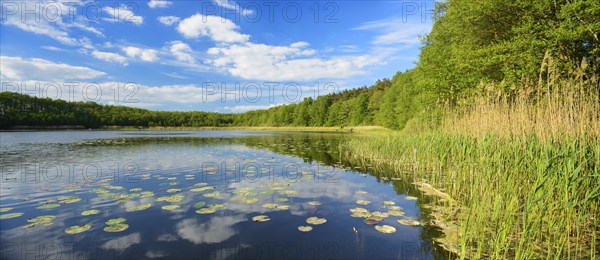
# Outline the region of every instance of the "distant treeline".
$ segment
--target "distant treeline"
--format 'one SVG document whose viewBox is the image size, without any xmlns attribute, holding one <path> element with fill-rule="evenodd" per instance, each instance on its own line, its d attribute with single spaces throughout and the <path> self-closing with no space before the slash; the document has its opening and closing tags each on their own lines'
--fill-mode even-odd
<svg viewBox="0 0 600 260">
<path fill-rule="evenodd" d="M 527 87 L 529 83 L 547 79 L 541 71 L 551 71 L 571 75 L 574 68 L 584 69 L 586 77 L 599 77 L 600 70 L 600 0 L 545 0 L 539 1 L 517 0 L 449 0 L 436 3 L 433 28 L 430 33 L 422 38 L 423 45 L 416 67 L 404 72 L 398 72 L 391 80 L 385 79 L 377 81 L 374 85 L 319 97 L 315 99 L 309 98 L 297 104 L 283 105 L 266 110 L 252 111 L 241 114 L 223 114 L 203 112 L 162 112 L 117 106 L 104 106 L 92 103 L 71 103 L 33 98 L 13 93 L 1 93 L 0 113 L 3 128 L 19 125 L 83 125 L 87 127 L 95 127 L 111 125 L 124 126 L 328 126 L 355 125 L 381 125 L 395 129 L 401 129 L 412 119 L 434 119 L 441 107 L 454 106 L 468 102 L 466 98 L 484 91 L 482 83 L 496 82 L 502 92 L 507 93 Z M 546 55 L 554 57 L 552 65 L 541 62 Z"/>
</svg>

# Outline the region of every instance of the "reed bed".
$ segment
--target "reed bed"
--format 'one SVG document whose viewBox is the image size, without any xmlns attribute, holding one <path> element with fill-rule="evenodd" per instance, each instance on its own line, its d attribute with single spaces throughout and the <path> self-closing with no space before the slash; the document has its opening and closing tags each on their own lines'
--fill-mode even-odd
<svg viewBox="0 0 600 260">
<path fill-rule="evenodd" d="M 556 71 L 551 71 L 551 60 L 547 59 L 537 84 L 525 81 L 520 85 L 507 86 L 503 83 L 482 84 L 483 94 L 466 98 L 461 106 L 446 110 L 439 128 L 423 133 L 401 133 L 384 137 L 354 138 L 347 143 L 351 157 L 394 168 L 399 173 L 411 172 L 414 182 L 427 183 L 449 195 L 452 199 L 440 199 L 436 206 L 438 218 L 434 224 L 440 226 L 456 226 L 457 235 L 443 242 L 463 258 L 511 258 L 524 259 L 537 258 L 560 259 L 598 258 L 600 254 L 599 234 L 600 229 L 600 109 L 598 79 L 584 74 L 584 70 L 572 72 L 563 80 Z"/>
</svg>

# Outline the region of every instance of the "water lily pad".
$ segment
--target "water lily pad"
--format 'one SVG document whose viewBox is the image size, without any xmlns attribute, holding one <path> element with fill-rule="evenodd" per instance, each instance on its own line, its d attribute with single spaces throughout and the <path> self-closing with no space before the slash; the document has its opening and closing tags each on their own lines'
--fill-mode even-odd
<svg viewBox="0 0 600 260">
<path fill-rule="evenodd" d="M 208 185 L 208 183 L 202 182 L 203 183 L 198 183 L 194 185 L 196 186 L 204 186 Z"/>
<path fill-rule="evenodd" d="M 202 195 L 205 197 L 216 197 L 222 195 L 218 192 L 211 192 L 213 193 L 208 193 Z"/>
<path fill-rule="evenodd" d="M 258 198 L 246 198 L 242 200 L 242 202 L 248 204 L 252 204 L 258 202 Z"/>
<path fill-rule="evenodd" d="M 175 188 L 171 188 L 173 189 L 168 189 L 167 192 L 170 193 L 176 193 L 181 191 L 181 189 Z"/>
<path fill-rule="evenodd" d="M 259 216 L 254 216 L 252 219 L 252 221 L 257 222 L 265 222 L 270 220 L 270 218 L 266 215 L 257 215 Z"/>
<path fill-rule="evenodd" d="M 178 182 L 170 182 L 169 185 L 173 186 L 178 184 Z"/>
<path fill-rule="evenodd" d="M 195 208 L 201 208 L 205 206 L 206 204 L 206 202 L 202 201 L 198 202 L 197 202 L 192 206 Z"/>
<path fill-rule="evenodd" d="M 395 205 L 395 202 L 393 201 L 384 201 L 383 204 L 386 205 Z"/>
<path fill-rule="evenodd" d="M 122 218 L 116 218 L 107 220 L 105 223 L 107 225 L 114 225 L 122 223 L 126 221 L 126 219 L 121 217 Z"/>
<path fill-rule="evenodd" d="M 373 212 L 371 214 L 372 217 L 381 218 L 383 219 L 389 217 L 390 215 L 390 214 L 377 211 Z"/>
<path fill-rule="evenodd" d="M 182 195 L 174 195 L 170 196 L 165 196 L 157 198 L 156 201 L 160 202 L 164 201 L 173 203 L 182 201 L 185 197 Z"/>
<path fill-rule="evenodd" d="M 8 212 L 9 211 L 13 209 L 14 208 L 6 207 L 4 208 L 0 208 L 0 213 Z"/>
<path fill-rule="evenodd" d="M 118 223 L 118 224 L 109 225 L 103 228 L 105 229 L 102 229 L 106 232 L 114 233 L 115 232 L 121 232 L 128 229 L 129 225 L 127 224 L 122 223 Z"/>
<path fill-rule="evenodd" d="M 279 205 L 275 208 L 278 210 L 289 210 L 290 206 L 286 205 Z"/>
<path fill-rule="evenodd" d="M 87 211 L 84 211 L 80 214 L 83 216 L 95 215 L 100 213 L 100 210 L 85 210 Z"/>
<path fill-rule="evenodd" d="M 151 207 L 151 204 L 147 203 L 148 204 L 144 204 L 132 207 L 127 208 L 128 211 L 139 211 L 147 209 Z"/>
<path fill-rule="evenodd" d="M 273 191 L 270 191 L 266 190 L 264 191 L 260 191 L 259 194 L 262 195 L 269 195 L 273 194 Z"/>
<path fill-rule="evenodd" d="M 397 210 L 391 210 L 387 212 L 390 216 L 394 216 L 399 217 L 404 215 L 405 213 L 403 211 Z"/>
<path fill-rule="evenodd" d="M 133 188 L 128 191 L 134 192 L 137 192 L 143 190 L 140 188 Z"/>
<path fill-rule="evenodd" d="M 281 202 L 286 202 L 290 199 L 286 198 L 278 198 L 277 200 Z"/>
<path fill-rule="evenodd" d="M 368 194 L 368 192 L 361 190 L 360 190 L 356 192 L 357 193 L 355 194 L 362 195 Z"/>
<path fill-rule="evenodd" d="M 370 201 L 364 200 L 357 200 L 356 203 L 360 205 L 367 205 L 371 203 Z"/>
<path fill-rule="evenodd" d="M 396 232 L 396 228 L 392 227 L 394 226 L 384 225 L 378 225 L 374 227 L 376 230 L 382 233 L 391 234 L 389 233 L 394 233 Z"/>
<path fill-rule="evenodd" d="M 417 226 L 421 224 L 420 222 L 411 218 L 402 218 L 404 219 L 397 220 L 397 222 L 403 225 L 410 226 Z"/>
<path fill-rule="evenodd" d="M 54 224 L 54 222 L 50 221 L 38 221 L 40 222 L 35 222 L 22 226 L 23 229 L 27 229 L 32 228 L 39 226 L 49 226 Z"/>
<path fill-rule="evenodd" d="M 323 224 L 327 222 L 328 221 L 324 218 L 313 217 L 309 217 L 306 221 L 308 224 L 317 225 Z"/>
<path fill-rule="evenodd" d="M 262 207 L 265 208 L 270 209 L 274 209 L 278 207 L 280 205 L 273 203 L 265 203 L 267 204 L 263 204 Z"/>
<path fill-rule="evenodd" d="M 189 191 L 194 192 L 201 192 L 210 190 L 214 190 L 216 188 L 213 186 L 206 186 L 204 187 L 194 188 Z"/>
<path fill-rule="evenodd" d="M 401 211 L 403 209 L 399 206 L 389 206 L 388 208 L 390 211 L 393 210 Z"/>
<path fill-rule="evenodd" d="M 304 232 L 309 232 L 313 230 L 313 227 L 311 226 L 299 226 L 298 229 L 299 231 Z"/>
<path fill-rule="evenodd" d="M 154 192 L 150 191 L 143 191 L 145 192 L 141 192 L 140 195 L 141 198 L 153 197 L 155 195 Z"/>
<path fill-rule="evenodd" d="M 180 208 L 180 205 L 166 205 L 161 207 L 163 208 L 161 209 L 171 211 L 176 210 Z"/>
<path fill-rule="evenodd" d="M 307 203 L 312 206 L 317 206 L 321 205 L 321 202 L 317 201 L 311 201 Z"/>
<path fill-rule="evenodd" d="M 55 208 L 60 206 L 60 204 L 47 204 L 43 205 L 36 207 L 38 209 L 50 209 Z"/>
<path fill-rule="evenodd" d="M 202 208 L 200 209 L 195 211 L 196 213 L 201 214 L 211 214 L 216 212 L 216 209 L 214 208 Z"/>
<path fill-rule="evenodd" d="M 365 224 L 370 225 L 376 225 L 382 220 L 380 220 L 373 218 L 368 217 L 363 220 Z"/>
<path fill-rule="evenodd" d="M 10 214 L 6 214 L 0 215 L 0 219 L 7 219 L 19 217 L 23 215 L 25 213 L 8 213 Z"/>
<path fill-rule="evenodd" d="M 81 233 L 90 229 L 91 227 L 91 225 L 89 224 L 82 224 L 84 225 L 80 225 L 72 226 L 66 229 L 64 232 L 68 234 L 76 234 Z"/>
<path fill-rule="evenodd" d="M 222 204 L 212 204 L 208 206 L 210 207 L 209 208 L 217 209 L 222 208 L 226 205 Z"/>
<path fill-rule="evenodd" d="M 27 221 L 32 223 L 39 222 L 52 222 L 55 218 L 56 220 L 56 216 L 50 215 L 42 215 L 37 217 L 28 219 Z"/>
<path fill-rule="evenodd" d="M 408 200 L 417 200 L 418 198 L 411 196 L 405 196 L 405 199 Z"/>
</svg>

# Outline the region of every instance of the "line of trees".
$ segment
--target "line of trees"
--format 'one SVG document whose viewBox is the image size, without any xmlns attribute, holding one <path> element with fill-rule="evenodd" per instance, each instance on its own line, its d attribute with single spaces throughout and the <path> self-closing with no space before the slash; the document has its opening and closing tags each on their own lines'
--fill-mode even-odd
<svg viewBox="0 0 600 260">
<path fill-rule="evenodd" d="M 467 96 L 481 91 L 478 85 L 482 82 L 504 82 L 507 89 L 521 86 L 526 84 L 515 84 L 527 79 L 538 79 L 541 63 L 547 52 L 558 59 L 553 68 L 567 74 L 574 68 L 584 68 L 587 75 L 600 76 L 600 0 L 541 0 L 537 1 L 521 0 L 447 0 L 436 3 L 433 29 L 424 37 L 419 60 L 415 68 L 404 72 L 399 72 L 391 79 L 378 80 L 374 85 L 322 96 L 315 99 L 309 98 L 297 104 L 284 105 L 265 110 L 252 111 L 240 114 L 222 114 L 202 112 L 162 112 L 117 106 L 104 106 L 92 103 L 69 103 L 57 100 L 38 99 L 16 94 L 0 93 L 0 113 L 3 129 L 16 125 L 84 125 L 89 128 L 107 125 L 142 126 L 335 126 L 348 125 L 381 125 L 395 129 L 402 129 L 411 119 L 432 115 L 440 103 L 455 105 Z"/>
</svg>

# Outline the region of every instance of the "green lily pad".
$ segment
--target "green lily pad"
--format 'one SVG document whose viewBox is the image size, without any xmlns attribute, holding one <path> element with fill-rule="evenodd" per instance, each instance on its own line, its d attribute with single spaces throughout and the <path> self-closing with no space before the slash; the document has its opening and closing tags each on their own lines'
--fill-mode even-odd
<svg viewBox="0 0 600 260">
<path fill-rule="evenodd" d="M 156 201 L 160 202 L 163 201 L 169 202 L 173 203 L 182 201 L 185 197 L 182 195 L 173 195 L 171 196 L 165 196 L 157 198 Z"/>
<path fill-rule="evenodd" d="M 91 227 L 91 225 L 89 224 L 82 224 L 84 225 L 80 225 L 72 226 L 66 229 L 64 232 L 68 234 L 76 234 L 81 233 L 90 229 Z"/>
<path fill-rule="evenodd" d="M 252 217 L 252 221 L 255 222 L 265 222 L 270 220 L 270 218 L 266 215 L 260 215 Z"/>
<path fill-rule="evenodd" d="M 317 206 L 321 205 L 321 202 L 317 201 L 311 201 L 307 203 L 311 206 Z"/>
<path fill-rule="evenodd" d="M 357 200 L 356 203 L 360 205 L 367 205 L 371 203 L 370 201 L 364 200 Z"/>
<path fill-rule="evenodd" d="M 259 194 L 262 195 L 269 195 L 273 194 L 273 191 L 267 191 L 269 190 L 265 191 L 260 191 Z"/>
<path fill-rule="evenodd" d="M 22 226 L 23 229 L 27 229 L 39 226 L 49 226 L 55 223 L 51 221 L 38 221 L 40 222 L 36 222 L 32 223 Z"/>
<path fill-rule="evenodd" d="M 38 222 L 52 222 L 55 218 L 56 220 L 56 216 L 50 215 L 44 215 L 40 216 L 26 220 L 29 222 L 35 223 Z"/>
<path fill-rule="evenodd" d="M 383 204 L 386 205 L 395 205 L 395 202 L 393 201 L 384 201 Z"/>
<path fill-rule="evenodd" d="M 396 228 L 393 227 L 388 225 L 379 225 L 375 226 L 375 228 L 376 230 L 382 233 L 391 234 L 389 233 L 394 233 L 396 232 Z"/>
<path fill-rule="evenodd" d="M 201 208 L 205 206 L 206 204 L 206 202 L 202 201 L 198 202 L 197 202 L 192 206 L 195 208 Z"/>
<path fill-rule="evenodd" d="M 209 184 L 207 183 L 201 182 L 203 183 L 198 183 L 194 185 L 196 186 L 205 186 Z"/>
<path fill-rule="evenodd" d="M 0 219 L 7 219 L 19 217 L 23 215 L 25 213 L 8 213 L 10 214 L 6 214 L 0 215 Z"/>
<path fill-rule="evenodd" d="M 170 193 L 176 193 L 181 191 L 181 189 L 175 188 L 171 188 L 173 189 L 168 189 L 167 192 Z"/>
<path fill-rule="evenodd" d="M 298 229 L 299 231 L 304 232 L 309 232 L 313 230 L 313 227 L 311 226 L 299 226 Z"/>
<path fill-rule="evenodd" d="M 258 198 L 245 198 L 241 200 L 243 203 L 248 204 L 252 204 L 258 202 Z"/>
<path fill-rule="evenodd" d="M 213 190 L 217 187 L 211 186 L 206 186 L 204 187 L 194 188 L 189 191 L 194 192 L 201 192 L 211 190 Z"/>
<path fill-rule="evenodd" d="M 289 210 L 290 208 L 290 206 L 288 205 L 279 205 L 275 208 L 278 210 Z"/>
<path fill-rule="evenodd" d="M 38 209 L 50 209 L 55 208 L 60 206 L 60 204 L 47 204 L 43 205 L 36 207 Z"/>
<path fill-rule="evenodd" d="M 368 192 L 360 190 L 356 192 L 356 194 L 361 195 L 369 194 L 368 193 Z"/>
<path fill-rule="evenodd" d="M 144 204 L 132 207 L 127 208 L 128 211 L 139 211 L 147 209 L 151 207 L 151 204 L 147 203 L 148 204 Z"/>
<path fill-rule="evenodd" d="M 323 224 L 327 222 L 328 221 L 324 218 L 313 217 L 309 217 L 306 221 L 308 224 L 317 225 Z"/>
<path fill-rule="evenodd" d="M 404 219 L 397 220 L 397 222 L 403 225 L 410 226 L 417 226 L 422 224 L 420 222 L 415 220 L 411 218 L 402 218 Z"/>
<path fill-rule="evenodd" d="M 267 204 L 263 204 L 262 207 L 265 208 L 270 209 L 274 209 L 278 207 L 280 205 L 273 203 L 265 203 Z"/>
<path fill-rule="evenodd" d="M 178 182 L 170 182 L 169 185 L 173 186 L 178 184 Z"/>
<path fill-rule="evenodd" d="M 153 197 L 155 195 L 154 192 L 150 191 L 143 191 L 145 192 L 141 192 L 140 195 L 141 198 Z"/>
<path fill-rule="evenodd" d="M 216 212 L 216 209 L 214 208 L 200 208 L 200 209 L 195 211 L 196 213 L 201 214 L 211 214 Z"/>
<path fill-rule="evenodd" d="M 143 190 L 140 188 L 133 188 L 128 191 L 134 192 L 137 192 Z"/>
<path fill-rule="evenodd" d="M 116 218 L 107 220 L 105 223 L 107 225 L 114 225 L 122 223 L 126 221 L 126 219 L 121 217 L 122 218 Z"/>
<path fill-rule="evenodd" d="M 211 193 L 207 193 L 202 196 L 206 197 L 216 197 L 222 195 L 218 192 L 213 192 Z"/>
<path fill-rule="evenodd" d="M 80 214 L 83 216 L 95 215 L 100 213 L 100 210 L 87 210 L 83 212 Z"/>
<path fill-rule="evenodd" d="M 14 208 L 6 207 L 4 208 L 0 208 L 0 213 L 8 212 L 9 211 L 13 209 Z"/>
<path fill-rule="evenodd" d="M 405 213 L 403 211 L 397 210 L 391 210 L 387 212 L 390 216 L 394 216 L 399 217 L 404 215 Z"/>
<path fill-rule="evenodd" d="M 399 206 L 391 206 L 387 208 L 391 211 L 393 210 L 400 211 L 403 209 Z"/>
<path fill-rule="evenodd" d="M 418 198 L 411 196 L 405 196 L 405 199 L 408 200 L 417 200 Z"/>
<path fill-rule="evenodd" d="M 161 209 L 171 211 L 176 210 L 180 208 L 180 205 L 166 205 L 161 207 L 163 208 Z"/>
<path fill-rule="evenodd" d="M 209 205 L 210 208 L 217 209 L 222 208 L 226 205 L 222 204 L 213 204 Z"/>
<path fill-rule="evenodd" d="M 117 224 L 105 226 L 103 230 L 106 232 L 110 232 L 112 233 L 117 232 L 121 232 L 128 229 L 129 225 L 127 224 L 121 223 L 119 223 Z"/>
</svg>

